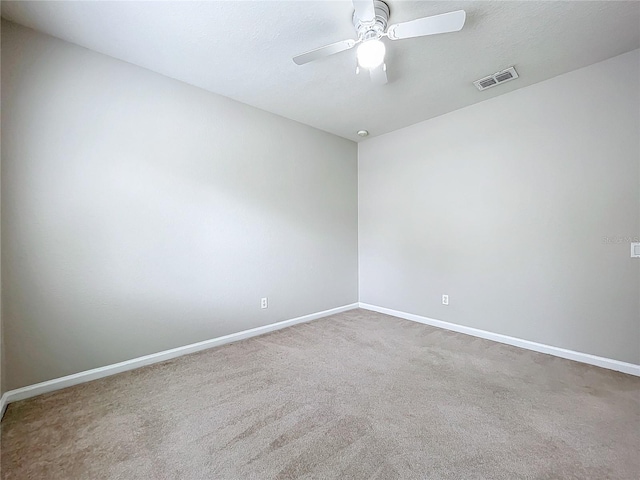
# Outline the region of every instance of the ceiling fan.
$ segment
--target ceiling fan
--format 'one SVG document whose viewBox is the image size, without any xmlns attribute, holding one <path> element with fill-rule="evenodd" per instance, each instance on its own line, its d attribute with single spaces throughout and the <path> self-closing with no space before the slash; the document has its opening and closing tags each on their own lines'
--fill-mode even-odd
<svg viewBox="0 0 640 480">
<path fill-rule="evenodd" d="M 377 84 L 387 84 L 387 79 L 385 59 L 386 47 L 382 40 L 385 36 L 391 40 L 396 40 L 457 31 L 461 30 L 465 23 L 466 15 L 464 9 L 443 14 L 421 18 L 388 26 L 388 22 L 390 11 L 389 6 L 382 0 L 352 0 L 354 8 L 353 22 L 357 35 L 357 39 L 349 39 L 327 45 L 293 57 L 293 61 L 299 66 L 324 57 L 348 50 L 359 44 L 356 53 L 357 61 L 356 74 L 362 69 L 368 70 L 372 81 Z"/>
</svg>

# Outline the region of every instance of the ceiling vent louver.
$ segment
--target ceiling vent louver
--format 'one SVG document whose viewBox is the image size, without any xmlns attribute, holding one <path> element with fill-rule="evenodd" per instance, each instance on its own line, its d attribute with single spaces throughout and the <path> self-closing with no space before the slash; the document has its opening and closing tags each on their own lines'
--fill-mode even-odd
<svg viewBox="0 0 640 480">
<path fill-rule="evenodd" d="M 497 81 L 492 77 L 490 77 L 483 80 L 479 81 L 479 86 L 483 89 L 488 88 L 497 84 Z"/>
<path fill-rule="evenodd" d="M 488 76 L 473 82 L 476 87 L 481 91 L 491 88 L 498 85 L 518 78 L 518 75 L 514 67 L 509 67 L 507 70 L 500 71 Z"/>
</svg>

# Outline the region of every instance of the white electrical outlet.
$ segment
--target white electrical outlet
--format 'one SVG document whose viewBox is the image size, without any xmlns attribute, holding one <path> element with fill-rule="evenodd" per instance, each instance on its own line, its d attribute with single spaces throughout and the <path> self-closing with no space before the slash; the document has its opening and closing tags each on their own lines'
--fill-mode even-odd
<svg viewBox="0 0 640 480">
<path fill-rule="evenodd" d="M 447 295 L 442 295 L 442 304 L 445 305 L 449 305 L 449 296 Z"/>
<path fill-rule="evenodd" d="M 261 299 L 261 308 L 264 309 L 268 308 L 268 299 L 269 298 L 265 297 Z"/>
</svg>

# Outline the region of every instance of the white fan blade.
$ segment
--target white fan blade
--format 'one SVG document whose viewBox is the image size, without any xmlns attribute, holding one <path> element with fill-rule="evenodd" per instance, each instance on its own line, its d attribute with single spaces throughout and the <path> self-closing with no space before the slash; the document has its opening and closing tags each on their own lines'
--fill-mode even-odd
<svg viewBox="0 0 640 480">
<path fill-rule="evenodd" d="M 324 46 L 299 55 L 294 57 L 293 60 L 297 65 L 302 65 L 321 58 L 328 56 L 353 48 L 357 42 L 351 38 L 350 39 Z"/>
<path fill-rule="evenodd" d="M 393 40 L 445 33 L 458 31 L 462 29 L 465 23 L 466 15 L 465 10 L 460 10 L 452 12 L 418 19 L 398 24 L 391 25 L 388 29 L 388 37 Z"/>
<path fill-rule="evenodd" d="M 352 0 L 356 15 L 361 22 L 372 22 L 375 18 L 375 8 L 373 0 Z"/>
<path fill-rule="evenodd" d="M 373 83 L 379 85 L 385 85 L 388 81 L 386 71 L 386 64 L 383 63 L 379 66 L 375 68 L 370 70 L 370 78 Z"/>
</svg>

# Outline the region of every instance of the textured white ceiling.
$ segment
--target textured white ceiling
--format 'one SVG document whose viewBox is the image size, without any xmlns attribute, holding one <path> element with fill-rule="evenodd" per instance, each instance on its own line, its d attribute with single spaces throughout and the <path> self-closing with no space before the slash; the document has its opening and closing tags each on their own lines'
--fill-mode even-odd
<svg viewBox="0 0 640 480">
<path fill-rule="evenodd" d="M 464 8 L 468 20 L 462 32 L 391 42 L 387 40 L 389 85 L 373 86 L 366 75 L 355 76 L 355 50 L 345 52 L 301 67 L 291 61 L 291 56 L 335 41 L 355 37 L 351 19 L 353 8 L 350 1 L 109 2 L 94 1 L 50 2 L 2 2 L 2 16 L 12 21 L 240 101 L 357 141 L 357 130 L 367 129 L 375 136 L 517 89 L 640 47 L 640 2 L 512 2 L 407 1 L 387 0 L 391 10 L 390 24 Z M 470 82 L 514 64 L 521 78 L 480 93 Z"/>
</svg>

